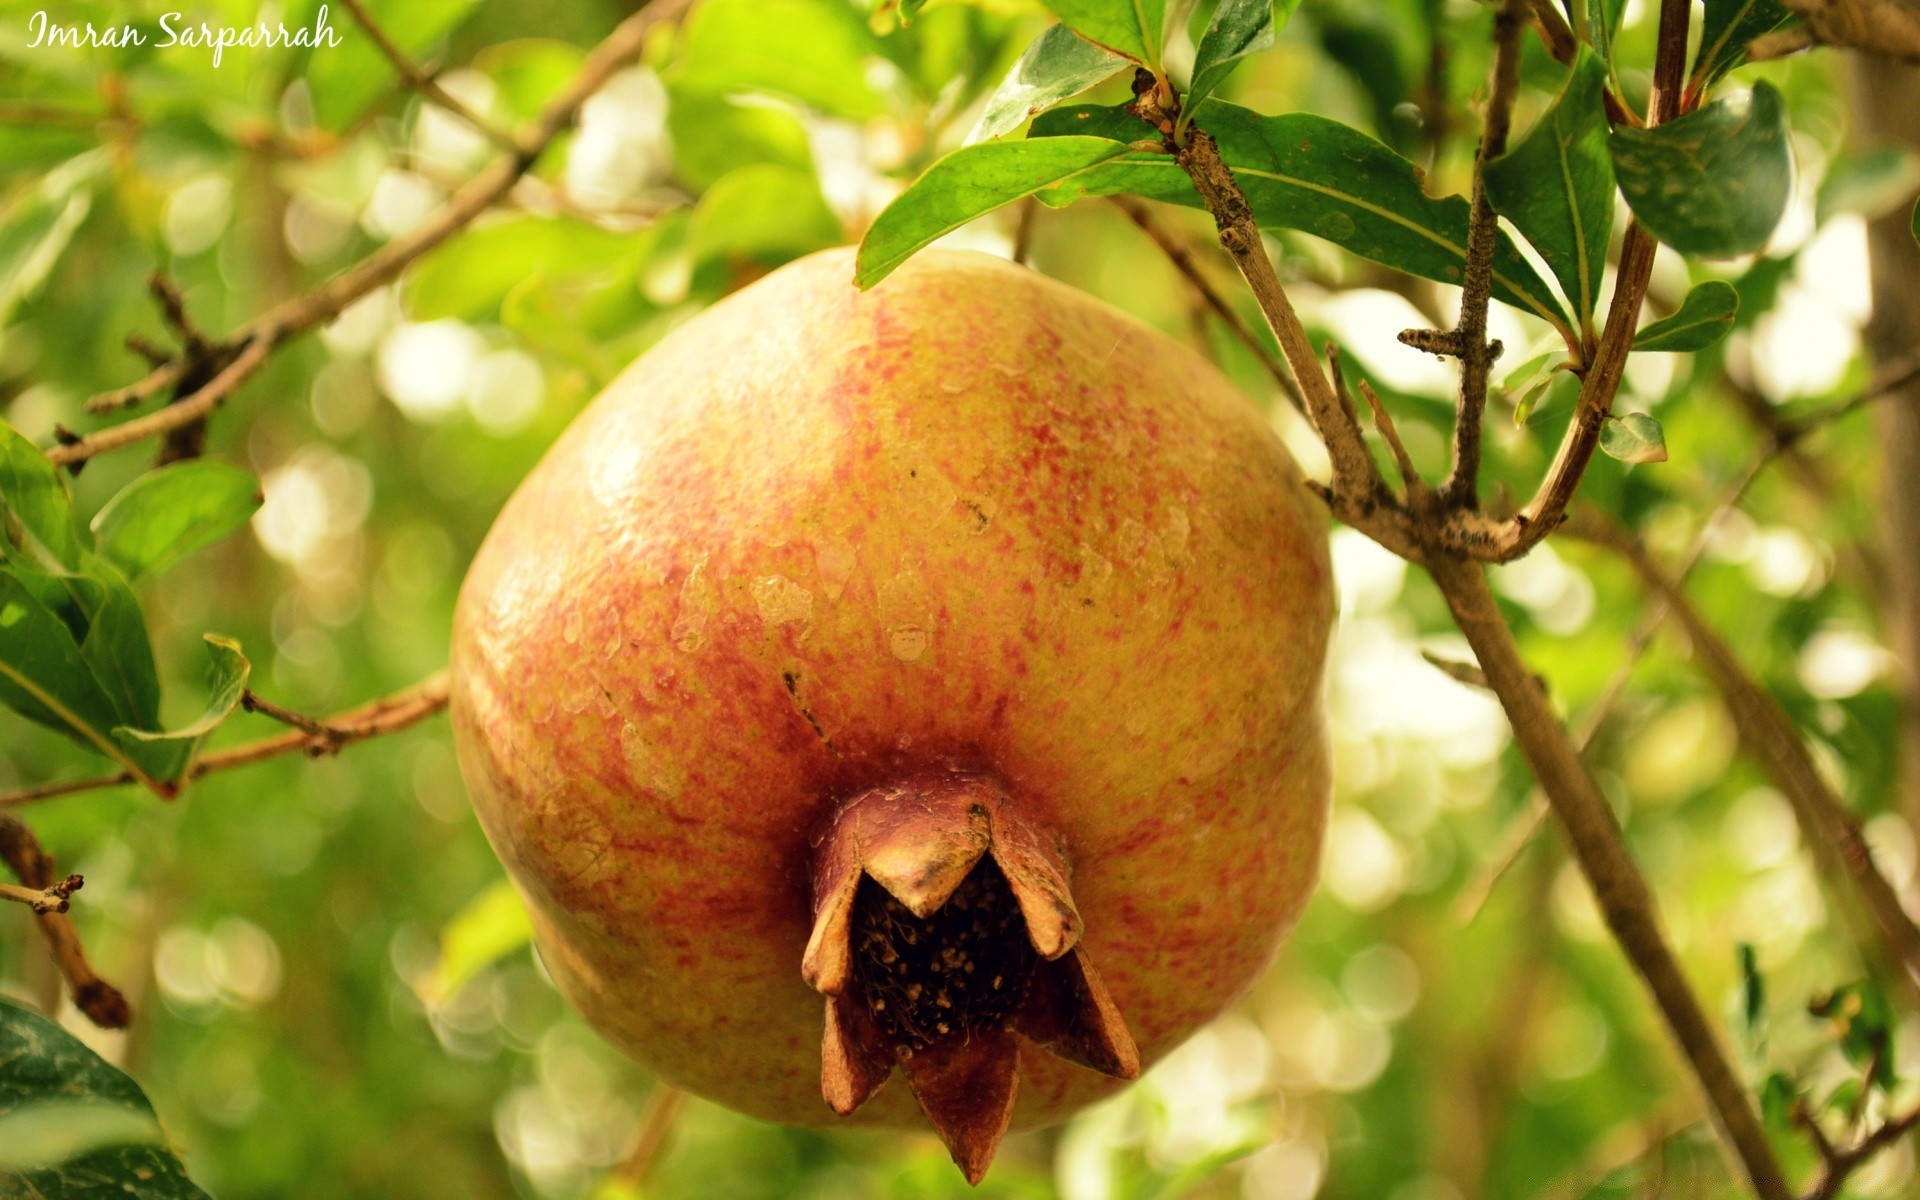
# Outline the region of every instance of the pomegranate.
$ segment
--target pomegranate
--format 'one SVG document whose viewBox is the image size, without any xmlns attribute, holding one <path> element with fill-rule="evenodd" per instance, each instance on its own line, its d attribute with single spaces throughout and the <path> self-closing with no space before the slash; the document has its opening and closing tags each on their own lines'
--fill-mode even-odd
<svg viewBox="0 0 1920 1200">
<path fill-rule="evenodd" d="M 1009 1127 L 1053 1123 L 1121 1085 L 1212 1017 L 1264 969 L 1315 878 L 1330 785 L 1320 686 L 1332 606 L 1323 516 L 1262 416 L 1210 365 L 1166 336 L 1061 283 L 981 254 L 926 251 L 868 294 L 854 289 L 848 250 L 792 263 L 692 319 L 629 368 L 576 421 L 512 498 L 481 549 L 461 592 L 453 643 L 453 712 L 460 759 L 483 827 L 529 904 L 545 962 L 570 1001 L 607 1038 L 664 1078 L 757 1118 L 800 1124 L 932 1125 L 975 1183 Z"/>
</svg>

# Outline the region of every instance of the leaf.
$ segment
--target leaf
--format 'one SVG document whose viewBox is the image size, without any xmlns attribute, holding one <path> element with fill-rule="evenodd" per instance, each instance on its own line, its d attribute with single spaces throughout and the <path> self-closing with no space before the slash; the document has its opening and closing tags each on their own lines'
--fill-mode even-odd
<svg viewBox="0 0 1920 1200">
<path fill-rule="evenodd" d="M 696 266 L 711 261 L 748 259 L 777 264 L 843 241 L 844 233 L 840 221 L 827 206 L 812 171 L 768 163 L 743 167 L 725 176 L 708 189 L 695 208 L 688 229 L 688 249 Z"/>
<path fill-rule="evenodd" d="M 1167 0 L 1042 0 L 1068 26 L 1091 42 L 1159 72 L 1161 68 Z"/>
<path fill-rule="evenodd" d="M 822 3 L 817 0 L 702 0 L 687 17 L 677 40 L 678 57 L 670 74 L 672 83 L 718 94 L 751 91 L 787 96 L 827 115 L 862 121 L 885 114 L 887 105 L 869 81 L 866 63 L 880 54 L 877 44 L 851 5 Z"/>
<path fill-rule="evenodd" d="M 1668 457 L 1663 431 L 1657 419 L 1643 412 L 1632 412 L 1618 417 L 1609 417 L 1603 425 L 1600 442 L 1602 450 L 1610 456 L 1627 463 L 1654 463 L 1666 461 Z"/>
<path fill-rule="evenodd" d="M 95 557 L 87 563 L 84 578 L 97 598 L 88 609 L 88 629 L 80 643 L 81 656 L 113 705 L 120 725 L 136 728 L 155 728 L 159 723 L 160 687 L 145 621 L 138 602 L 123 575 L 109 563 Z"/>
<path fill-rule="evenodd" d="M 1485 178 L 1489 203 L 1532 243 L 1553 271 L 1583 330 L 1590 330 L 1602 280 L 1613 216 L 1614 179 L 1606 141 L 1607 124 L 1601 98 L 1607 75 L 1599 58 L 1582 50 L 1562 93 L 1518 146 L 1486 165 Z"/>
<path fill-rule="evenodd" d="M 1749 1039 L 1757 1045 L 1761 1042 L 1767 1009 L 1765 980 L 1760 971 L 1754 946 L 1750 943 L 1740 942 L 1735 946 L 1742 979 L 1743 1015 Z"/>
<path fill-rule="evenodd" d="M 0 1195 L 65 1200 L 112 1196 L 156 1200 L 207 1200 L 207 1194 L 192 1183 L 178 1158 L 169 1149 L 153 1109 L 137 1084 L 55 1024 L 16 1005 L 0 1001 Z"/>
<path fill-rule="evenodd" d="M 923 246 L 971 220 L 1012 201 L 1061 184 L 1130 151 L 1125 144 L 1095 137 L 1051 137 L 1010 142 L 990 142 L 964 147 L 940 159 L 875 218 L 860 246 L 856 261 L 856 283 L 862 288 L 872 287 Z"/>
<path fill-rule="evenodd" d="M 312 93 L 315 117 L 324 128 L 340 131 L 384 95 L 396 89 L 399 84 L 391 64 L 357 24 L 343 16 L 335 27 L 342 44 L 336 47 L 318 47 L 308 58 L 303 75 Z M 392 42 L 419 63 L 433 44 L 459 26 L 478 6 L 478 0 L 365 0 L 370 16 Z"/>
<path fill-rule="evenodd" d="M 1791 11 L 1779 0 L 1706 0 L 1701 36 L 1687 90 L 1697 94 L 1703 91 L 1724 74 L 1745 60 L 1748 48 L 1755 39 L 1777 28 L 1791 17 Z"/>
<path fill-rule="evenodd" d="M 502 878 L 489 885 L 453 916 L 442 931 L 439 958 L 420 987 L 420 999 L 430 1007 L 440 1007 L 452 1001 L 467 983 L 487 967 L 532 941 L 532 924 L 523 902 L 509 881 Z"/>
<path fill-rule="evenodd" d="M 452 317 L 470 321 L 492 316 L 508 292 L 533 274 L 555 275 L 601 267 L 633 252 L 641 244 L 635 235 L 621 234 L 575 218 L 522 215 L 466 229 L 415 267 L 407 279 L 406 300 L 410 317 L 421 321 Z"/>
<path fill-rule="evenodd" d="M 1739 293 L 1732 284 L 1717 279 L 1693 287 L 1674 313 L 1639 330 L 1630 349 L 1637 351 L 1695 352 L 1712 345 L 1733 328 L 1739 308 Z"/>
<path fill-rule="evenodd" d="M 1857 153 L 1844 154 L 1831 164 L 1822 180 L 1816 196 L 1816 224 L 1822 224 L 1841 213 L 1856 213 L 1870 220 L 1892 211 L 1913 192 L 1916 183 L 1920 183 L 1920 159 L 1903 146 L 1880 146 Z"/>
<path fill-rule="evenodd" d="M 1614 44 L 1626 6 L 1626 0 L 1586 0 L 1588 39 L 1593 51 L 1611 71 Z"/>
<path fill-rule="evenodd" d="M 9 517 L 34 539 L 38 549 L 61 567 L 76 569 L 86 548 L 74 522 L 69 492 L 58 468 L 29 440 L 9 424 L 0 421 L 0 503 Z M 9 548 L 9 538 L 0 535 L 0 552 Z"/>
<path fill-rule="evenodd" d="M 82 656 L 71 630 L 9 569 L 0 569 L 0 701 L 25 717 L 69 735 L 78 742 L 131 766 L 110 733 L 120 722 L 118 711 Z"/>
<path fill-rule="evenodd" d="M 0 327 L 5 325 L 19 305 L 36 293 L 66 250 L 92 206 L 92 185 L 103 159 L 91 151 L 55 169 L 0 214 Z"/>
<path fill-rule="evenodd" d="M 791 112 L 765 103 L 735 103 L 721 95 L 682 87 L 670 88 L 668 130 L 673 142 L 673 177 L 693 190 L 703 191 L 737 168 L 765 162 L 802 170 L 811 170 L 813 165 L 806 128 Z"/>
<path fill-rule="evenodd" d="M 1029 118 L 1105 80 L 1126 65 L 1126 60 L 1080 37 L 1064 24 L 1049 26 L 1034 40 L 989 99 L 980 119 L 966 139 L 968 144 L 991 140 L 1014 130 Z"/>
<path fill-rule="evenodd" d="M 521 38 L 482 47 L 471 58 L 472 67 L 492 79 L 495 85 L 494 116 L 509 128 L 532 119 L 574 78 L 586 53 L 573 43 L 544 38 Z"/>
<path fill-rule="evenodd" d="M 1769 1126 L 1777 1130 L 1785 1130 L 1791 1126 L 1794 1107 L 1799 1101 L 1798 1089 L 1787 1075 L 1777 1071 L 1770 1074 L 1763 1085 L 1761 1092 L 1761 1106 L 1763 1118 Z"/>
<path fill-rule="evenodd" d="M 1302 112 L 1269 117 L 1215 99 L 1208 102 L 1196 121 L 1214 137 L 1263 228 L 1294 228 L 1326 239 L 1357 255 L 1423 277 L 1457 285 L 1462 280 L 1469 205 L 1462 196 L 1428 197 L 1414 164 L 1372 137 L 1330 119 Z M 1086 195 L 1134 194 L 1195 207 L 1204 207 L 1182 168 L 1157 149 L 1135 150 L 1040 193 L 1040 200 L 1057 207 Z M 1493 295 L 1570 333 L 1568 320 L 1550 288 L 1502 231 L 1496 240 Z M 1077 134 L 1129 141 L 1151 131 L 1123 108 L 1082 105 L 1056 109 L 1034 120 L 1030 140 Z"/>
<path fill-rule="evenodd" d="M 178 730 L 159 732 L 123 727 L 113 730 L 114 739 L 126 756 L 139 763 L 144 772 L 164 785 L 174 785 L 186 776 L 207 735 L 227 719 L 240 704 L 251 667 L 236 641 L 208 633 L 205 637 L 210 659 L 207 705 L 199 718 Z M 160 793 L 167 796 L 172 789 L 164 786 Z"/>
<path fill-rule="evenodd" d="M 1781 95 L 1771 84 L 1761 80 L 1743 105 L 1725 99 L 1663 125 L 1647 129 L 1617 128 L 1608 141 L 1620 187 L 1637 218 L 1657 239 L 1686 254 L 1717 258 L 1733 257 L 1762 249 L 1784 211 L 1791 184 L 1791 167 Z"/>
<path fill-rule="evenodd" d="M 262 502 L 259 481 L 251 474 L 215 460 L 194 459 L 162 467 L 139 476 L 109 500 L 90 523 L 98 553 L 116 565 L 131 582 L 144 575 L 160 573 L 184 557 L 227 536 L 249 520 Z"/>
<path fill-rule="evenodd" d="M 1242 60 L 1269 49 L 1274 43 L 1277 30 L 1298 6 L 1299 0 L 1279 0 L 1285 9 L 1276 20 L 1273 0 L 1221 0 L 1197 48 L 1190 85 L 1182 107 L 1187 112 L 1195 111 L 1205 99 L 1212 95 Z"/>
</svg>

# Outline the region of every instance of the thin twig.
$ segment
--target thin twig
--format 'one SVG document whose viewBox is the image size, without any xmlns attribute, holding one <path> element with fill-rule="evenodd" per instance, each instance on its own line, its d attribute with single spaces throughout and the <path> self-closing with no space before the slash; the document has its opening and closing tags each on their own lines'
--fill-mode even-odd
<svg viewBox="0 0 1920 1200">
<path fill-rule="evenodd" d="M 131 1009 L 122 992 L 100 978 L 89 961 L 77 933 L 63 907 L 36 911 L 36 918 L 49 945 L 56 964 L 68 984 L 76 1007 L 98 1026 L 114 1029 L 124 1028 L 131 1022 Z M 69 891 L 79 888 L 78 876 L 59 877 L 54 860 L 23 821 L 9 813 L 0 812 L 0 861 L 4 861 L 25 888 L 42 892 L 69 885 Z"/>
<path fill-rule="evenodd" d="M 560 133 L 572 124 L 582 106 L 614 73 L 638 55 L 650 30 L 660 22 L 678 16 L 690 0 L 657 0 L 626 20 L 587 55 L 571 82 L 512 143 L 513 150 L 498 157 L 451 196 L 435 214 L 411 232 L 388 243 L 309 292 L 286 301 L 244 325 L 225 341 L 238 349 L 237 357 L 208 383 L 153 414 L 52 446 L 47 455 L 57 464 L 72 466 L 96 455 L 160 435 L 206 417 L 264 364 L 279 346 L 340 314 L 347 306 L 398 276 L 408 265 L 452 236 L 506 195 Z M 154 377 L 171 368 L 163 368 L 109 396 L 138 391 L 143 397 L 164 390 Z"/>
<path fill-rule="evenodd" d="M 1920 1125 L 1920 1106 L 1903 1115 L 1886 1121 L 1860 1140 L 1845 1148 L 1836 1146 L 1805 1107 L 1797 1104 L 1792 1113 L 1795 1123 L 1808 1135 L 1822 1161 L 1822 1169 L 1816 1183 L 1805 1200 L 1837 1200 L 1851 1175 L 1883 1150 Z"/>
<path fill-rule="evenodd" d="M 366 10 L 360 0 L 339 0 L 353 18 L 394 68 L 406 86 L 471 126 L 499 147 L 512 151 L 517 148 L 514 136 L 445 90 L 430 73 L 417 66 L 400 47 L 391 40 Z"/>
<path fill-rule="evenodd" d="M 1792 807 L 1807 843 L 1828 853 L 1815 855 L 1824 867 L 1849 879 L 1889 950 L 1911 975 L 1920 979 L 1920 929 L 1907 914 L 1896 889 L 1879 870 L 1856 819 L 1819 772 L 1801 734 L 1773 696 L 1746 669 L 1731 646 L 1708 622 L 1637 537 L 1613 520 L 1588 507 L 1569 525 L 1568 534 L 1610 548 L 1628 562 L 1679 623 L 1706 675 L 1719 692 L 1741 740 Z"/>
<path fill-rule="evenodd" d="M 656 1166 L 666 1143 L 685 1105 L 687 1092 L 661 1081 L 654 1086 L 638 1119 L 633 1148 L 612 1173 L 614 1178 L 637 1189 L 645 1184 Z"/>
<path fill-rule="evenodd" d="M 0 898 L 25 904 L 36 914 L 63 913 L 69 911 L 71 894 L 83 887 L 84 881 L 81 875 L 71 874 L 64 879 L 46 888 L 33 888 L 9 884 L 0 884 Z"/>
<path fill-rule="evenodd" d="M 1505 152 L 1519 81 L 1519 46 L 1528 0 L 1506 0 L 1494 20 L 1495 55 L 1491 87 L 1474 169 L 1459 318 L 1453 335 L 1461 365 L 1451 473 L 1440 491 L 1443 503 L 1475 509 L 1481 458 L 1481 435 L 1491 364 L 1498 352 L 1485 338 L 1492 287 L 1492 265 L 1499 230 L 1485 185 L 1486 164 Z"/>
<path fill-rule="evenodd" d="M 1130 197 L 1116 196 L 1112 200 L 1154 243 L 1228 329 L 1251 353 L 1272 378 L 1280 391 L 1298 411 L 1306 412 L 1299 388 L 1285 366 L 1273 354 L 1268 345 L 1220 293 L 1206 276 L 1189 247 L 1157 221 L 1144 203 Z"/>
<path fill-rule="evenodd" d="M 311 732 L 303 728 L 203 755 L 194 762 L 180 787 L 211 774 L 290 753 L 302 753 L 312 757 L 333 755 L 348 745 L 405 729 L 443 710 L 448 702 L 448 676 L 443 669 L 410 688 L 313 724 L 322 732 Z M 55 782 L 0 795 L 0 809 L 12 808 L 63 795 L 108 788 L 134 782 L 132 775 L 123 772 L 83 779 Z"/>
</svg>

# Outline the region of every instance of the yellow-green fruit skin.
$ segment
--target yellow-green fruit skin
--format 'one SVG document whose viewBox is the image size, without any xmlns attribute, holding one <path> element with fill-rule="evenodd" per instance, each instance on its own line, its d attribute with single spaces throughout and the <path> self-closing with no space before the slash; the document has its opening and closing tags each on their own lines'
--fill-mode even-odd
<svg viewBox="0 0 1920 1200">
<path fill-rule="evenodd" d="M 532 909 L 542 956 L 569 1000 L 607 1039 L 668 1080 L 757 1118 L 812 1125 L 837 1123 L 819 1093 L 823 1001 L 799 975 L 809 927 L 809 851 L 835 801 L 891 779 L 953 767 L 994 773 L 1026 814 L 1062 839 L 1090 954 L 1149 1064 L 1213 1017 L 1265 969 L 1314 884 L 1331 788 L 1321 680 L 1333 605 L 1323 512 L 1264 416 L 1206 361 L 1160 332 L 1077 290 L 984 254 L 926 251 L 867 293 L 852 287 L 852 252 L 839 249 L 794 262 L 698 315 L 633 364 L 583 412 L 514 494 L 476 557 L 458 603 L 452 653 L 452 714 L 462 768 L 483 828 Z M 1122 1085 L 1024 1046 L 1015 1126 L 1052 1123 Z M 925 1127 L 897 1077 L 847 1122 Z"/>
</svg>

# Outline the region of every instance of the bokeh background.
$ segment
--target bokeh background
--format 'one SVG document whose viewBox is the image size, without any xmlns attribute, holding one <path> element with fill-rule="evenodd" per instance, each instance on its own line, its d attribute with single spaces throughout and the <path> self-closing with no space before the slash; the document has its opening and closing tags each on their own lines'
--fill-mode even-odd
<svg viewBox="0 0 1920 1200">
<path fill-rule="evenodd" d="M 619 368 L 689 314 L 791 257 L 848 240 L 929 160 L 962 141 L 988 91 L 1049 17 L 1021 0 L 931 4 L 907 30 L 849 0 L 705 0 L 607 87 L 507 204 L 276 360 L 213 420 L 208 452 L 258 473 L 266 501 L 249 528 L 144 590 L 171 704 L 196 705 L 203 631 L 240 639 L 261 692 L 298 711 L 330 713 L 406 686 L 442 665 L 461 573 L 503 500 L 571 417 Z M 1135 1088 L 1058 1129 L 1012 1138 L 978 1196 L 1069 1200 L 1707 1196 L 1728 1194 L 1696 1100 L 1552 828 L 1522 843 L 1531 786 L 1494 701 L 1428 666 L 1421 651 L 1466 657 L 1428 580 L 1355 533 L 1334 532 L 1341 622 L 1328 684 L 1339 776 L 1323 888 L 1267 978 Z M 87 876 L 75 916 L 102 973 L 130 993 L 139 1017 L 126 1035 L 96 1031 L 67 1003 L 25 910 L 0 911 L 0 993 L 44 1007 L 144 1084 L 195 1178 L 218 1197 L 609 1197 L 654 1083 L 568 1013 L 526 942 L 524 918 L 469 810 L 442 720 L 314 762 L 292 757 L 208 778 L 171 806 L 131 787 L 50 800 L 27 813 L 64 866 Z M 163 336 L 144 279 L 163 269 L 206 329 L 227 330 L 413 227 L 489 156 L 486 139 L 407 92 L 339 9 L 340 49 L 204 52 L 30 48 L 33 3 L 0 2 L 0 413 L 44 445 L 89 396 L 140 373 L 123 335 Z M 1806 1004 L 1867 971 L 1828 911 L 1788 807 L 1749 763 L 1678 641 L 1662 633 L 1645 649 L 1591 752 L 1688 967 L 1756 1083 L 1778 1069 L 1822 1097 L 1859 1075 Z M 1745 302 L 1733 337 L 1702 355 L 1635 355 L 1623 398 L 1664 423 L 1672 461 L 1639 468 L 1599 459 L 1586 491 L 1673 557 L 1760 442 L 1744 404 L 1793 413 L 1848 395 L 1865 377 L 1858 331 L 1868 315 L 1866 219 L 1913 190 L 1911 156 L 1852 148 L 1842 62 L 1819 54 L 1744 70 L 1783 88 L 1794 128 L 1796 198 L 1765 255 L 1692 271 L 1734 279 Z M 1896 704 L 1864 564 L 1875 534 L 1871 423 L 1854 418 L 1809 442 L 1807 471 L 1772 469 L 1712 537 L 1692 594 L 1795 715 L 1898 884 L 1913 874 L 1914 836 L 1893 799 Z M 1434 193 L 1463 187 L 1487 57 L 1489 11 L 1468 0 L 1308 0 L 1275 49 L 1233 80 L 1235 98 L 1269 113 L 1307 108 L 1370 129 L 1426 167 Z M 969 1194 L 934 1138 L 771 1128 L 694 1100 L 677 1121 L 645 1193 L 657 1197 L 937 1197 Z M 445 88 L 505 124 L 527 118 L 629 8 L 602 0 L 392 0 L 369 7 Z M 1012 209 L 954 234 L 955 243 L 1011 255 L 1023 221 L 1031 262 L 1214 353 L 1316 472 L 1320 453 L 1260 370 L 1116 206 L 1089 201 L 1063 211 Z M 1290 233 L 1272 242 L 1301 310 L 1380 386 L 1418 460 L 1441 466 L 1452 375 L 1392 336 L 1455 300 Z M 1587 548 L 1556 540 L 1493 576 L 1526 650 L 1567 715 L 1588 713 L 1623 660 L 1646 603 L 1630 572 Z M 1570 402 L 1556 387 L 1524 428 L 1498 396 L 1491 472 L 1525 495 L 1557 442 Z M 0 790 L 103 769 L 57 736 L 0 713 Z M 310 22 L 313 4 L 214 0 L 189 15 L 217 23 Z M 84 514 L 144 467 L 140 450 L 98 459 L 73 484 Z M 1855 1179 L 1852 1196 L 1913 1195 L 1913 1151 L 1902 1143 Z M 67 23 L 153 22 L 167 3 L 72 0 L 48 15 Z M 1529 38 L 1520 123 L 1549 101 L 1560 73 Z M 1547 347 L 1547 330 L 1495 305 L 1509 365 Z M 1651 65 L 1651 5 L 1628 0 L 1621 62 Z M 1688 264 L 1663 253 L 1652 302 L 1674 305 L 1690 281 Z M 1752 947 L 1765 1020 L 1749 1022 L 1737 943 Z M 216 737 L 224 745 L 273 731 L 265 718 L 238 715 Z M 1896 1027 L 1897 1067 L 1920 1071 L 1920 1028 Z M 1159 216 L 1204 254 L 1208 230 L 1196 213 Z"/>
</svg>

